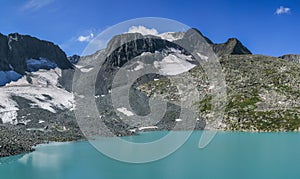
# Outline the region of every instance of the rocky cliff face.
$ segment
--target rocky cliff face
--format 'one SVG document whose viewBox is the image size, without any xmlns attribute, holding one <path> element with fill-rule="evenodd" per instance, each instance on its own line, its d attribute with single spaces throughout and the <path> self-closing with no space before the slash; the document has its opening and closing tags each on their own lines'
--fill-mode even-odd
<svg viewBox="0 0 300 179">
<path fill-rule="evenodd" d="M 50 62 L 57 65 L 58 68 L 65 69 L 72 68 L 72 64 L 68 61 L 66 55 L 58 46 L 51 42 L 40 40 L 34 37 L 27 35 L 21 35 L 17 33 L 14 33 L 7 36 L 0 34 L 0 71 L 5 71 L 12 70 L 20 74 L 25 74 L 26 71 L 32 71 L 28 65 L 27 60 L 34 59 L 38 64 L 41 60 L 46 59 Z"/>
<path fill-rule="evenodd" d="M 149 53 L 161 52 L 165 49 L 169 48 L 173 48 L 178 50 L 182 52 L 183 54 L 187 53 L 183 48 L 176 44 L 166 40 L 153 36 L 143 36 L 138 33 L 132 33 L 130 34 L 124 34 L 115 36 L 108 44 L 105 50 L 106 57 L 100 70 L 98 77 L 98 82 L 96 90 L 98 94 L 106 94 L 111 88 L 110 84 L 112 83 L 112 79 L 116 71 L 125 64 L 136 57 L 140 57 L 142 53 L 150 52 Z M 104 81 L 99 79 L 107 79 Z"/>
</svg>

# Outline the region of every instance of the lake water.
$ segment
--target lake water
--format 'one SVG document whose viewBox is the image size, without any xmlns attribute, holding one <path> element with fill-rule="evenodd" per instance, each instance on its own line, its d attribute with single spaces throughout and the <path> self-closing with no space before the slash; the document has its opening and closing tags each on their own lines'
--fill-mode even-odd
<svg viewBox="0 0 300 179">
<path fill-rule="evenodd" d="M 251 133 L 219 132 L 211 143 L 204 149 L 197 148 L 201 132 L 198 131 L 193 133 L 190 139 L 179 149 L 171 155 L 161 160 L 144 164 L 133 164 L 121 162 L 111 159 L 100 153 L 90 145 L 87 141 L 66 143 L 56 143 L 39 146 L 35 152 L 27 154 L 0 159 L 0 179 L 7 179 L 99 179 L 135 178 L 150 179 L 171 178 L 169 179 L 197 178 L 232 179 L 237 178 L 250 179 L 261 178 L 265 179 L 288 178 L 300 178 L 300 133 Z M 139 136 L 127 137 L 128 140 L 139 141 L 146 139 L 156 138 L 166 134 L 166 132 L 148 132 L 143 133 Z"/>
</svg>

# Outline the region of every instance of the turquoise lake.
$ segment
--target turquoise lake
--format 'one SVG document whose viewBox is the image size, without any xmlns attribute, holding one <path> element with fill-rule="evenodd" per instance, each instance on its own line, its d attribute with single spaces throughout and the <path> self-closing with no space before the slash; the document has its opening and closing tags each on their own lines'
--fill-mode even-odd
<svg viewBox="0 0 300 179">
<path fill-rule="evenodd" d="M 193 133 L 186 143 L 174 153 L 163 159 L 145 164 L 135 164 L 120 162 L 110 158 L 102 154 L 86 141 L 48 144 L 39 146 L 36 151 L 28 154 L 4 158 L 0 159 L 0 178 L 3 179 L 108 179 L 130 178 L 153 179 L 186 179 L 200 178 L 227 179 L 250 179 L 261 178 L 265 179 L 288 178 L 300 178 L 300 133 L 250 133 L 228 132 L 218 132 L 214 139 L 208 146 L 203 149 L 198 149 L 198 143 L 202 133 L 198 131 Z M 144 140 L 155 139 L 166 134 L 166 132 L 146 132 L 136 136 L 125 137 L 126 139 L 139 142 Z"/>
</svg>

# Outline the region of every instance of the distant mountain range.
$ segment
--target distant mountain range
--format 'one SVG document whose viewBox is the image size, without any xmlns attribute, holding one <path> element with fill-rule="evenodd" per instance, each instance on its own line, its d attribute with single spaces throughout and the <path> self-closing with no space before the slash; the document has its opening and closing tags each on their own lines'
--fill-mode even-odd
<svg viewBox="0 0 300 179">
<path fill-rule="evenodd" d="M 130 135 L 148 124 L 137 122 L 130 125 L 125 123 L 127 116 L 134 112 L 145 116 L 151 112 L 148 102 L 151 97 L 161 97 L 168 100 L 167 110 L 161 121 L 156 124 L 156 130 L 171 130 L 179 121 L 177 117 L 180 112 L 180 105 L 177 98 L 176 90 L 172 89 L 164 77 L 175 78 L 185 74 L 189 71 L 202 89 L 207 92 L 205 99 L 199 102 L 199 115 L 197 119 L 196 129 L 204 129 L 211 110 L 211 96 L 206 82 L 199 80 L 206 76 L 193 56 L 179 45 L 183 40 L 191 38 L 195 33 L 199 33 L 212 48 L 216 55 L 220 57 L 220 62 L 226 77 L 228 100 L 224 118 L 221 124 L 214 129 L 229 130 L 258 131 L 288 131 L 300 129 L 299 111 L 300 107 L 300 99 L 299 90 L 300 78 L 299 74 L 300 66 L 299 61 L 300 55 L 285 55 L 280 58 L 254 55 L 237 38 L 230 38 L 227 42 L 220 44 L 215 44 L 196 29 L 191 29 L 186 32 L 169 32 L 159 36 L 143 35 L 139 33 L 130 33 L 118 35 L 112 38 L 105 49 L 98 51 L 94 54 L 81 57 L 77 55 L 69 57 L 54 43 L 37 39 L 33 37 L 16 33 L 5 36 L 0 33 L 0 87 L 0 125 L 0 133 L 4 134 L 0 141 L 0 156 L 6 156 L 32 150 L 31 146 L 47 141 L 57 141 L 74 140 L 83 138 L 76 121 L 74 113 L 76 98 L 82 94 L 73 94 L 72 87 L 75 70 L 81 71 L 81 75 L 88 79 L 98 62 L 102 63 L 95 86 L 95 100 L 99 110 L 100 117 L 113 133 L 120 135 Z M 119 68 L 124 67 L 130 71 L 139 71 L 150 63 L 154 64 L 156 69 L 164 75 L 151 74 L 137 80 L 133 85 L 130 91 L 130 95 L 132 110 L 120 106 L 117 112 L 112 108 L 111 95 L 112 81 Z M 93 87 L 92 82 L 88 80 L 76 81 L 78 85 Z M 105 126 L 97 126 L 98 135 L 109 135 L 100 129 Z M 20 134 L 23 136 L 14 141 L 13 138 Z M 138 63 L 131 63 L 131 59 L 136 59 Z M 188 125 L 180 129 L 190 129 Z M 92 117 L 86 116 L 87 121 Z M 122 95 L 118 99 L 123 100 Z"/>
</svg>

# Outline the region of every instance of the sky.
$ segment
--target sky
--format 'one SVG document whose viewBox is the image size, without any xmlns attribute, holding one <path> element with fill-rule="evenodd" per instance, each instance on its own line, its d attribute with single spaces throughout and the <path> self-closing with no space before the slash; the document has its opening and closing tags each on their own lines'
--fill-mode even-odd
<svg viewBox="0 0 300 179">
<path fill-rule="evenodd" d="M 285 54 L 300 54 L 300 1 L 296 0 L 253 0 L 249 1 L 237 0 L 196 0 L 192 1 L 184 0 L 153 0 L 149 1 L 141 0 L 122 1 L 116 0 L 103 1 L 99 0 L 86 0 L 82 1 L 66 0 L 0 0 L 1 4 L 0 9 L 0 33 L 7 35 L 7 34 L 17 32 L 21 34 L 27 34 L 45 40 L 51 41 L 60 46 L 68 55 L 77 54 L 81 54 L 90 41 L 103 31 L 116 24 L 131 19 L 145 17 L 159 17 L 172 19 L 187 25 L 198 29 L 206 36 L 216 43 L 220 43 L 224 42 L 231 37 L 236 37 L 255 54 L 261 54 L 273 56 L 279 56 Z"/>
</svg>

